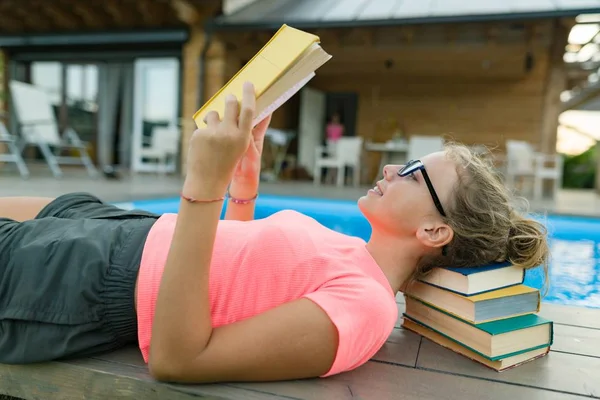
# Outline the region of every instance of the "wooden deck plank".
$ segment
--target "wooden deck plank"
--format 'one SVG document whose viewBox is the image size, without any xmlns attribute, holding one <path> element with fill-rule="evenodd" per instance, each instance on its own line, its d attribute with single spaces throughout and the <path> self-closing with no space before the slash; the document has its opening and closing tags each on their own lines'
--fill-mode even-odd
<svg viewBox="0 0 600 400">
<path fill-rule="evenodd" d="M 383 387 L 390 386 L 388 379 L 392 380 L 403 379 L 406 374 L 410 374 L 418 383 L 420 374 L 426 372 L 411 369 L 411 363 L 415 356 L 416 344 L 420 340 L 418 335 L 404 329 L 396 329 L 382 349 L 373 359 L 370 363 L 349 373 L 326 379 L 315 379 L 304 381 L 261 383 L 236 383 L 230 384 L 231 388 L 243 388 L 249 390 L 294 398 L 320 399 L 325 398 L 334 400 L 349 398 L 349 388 L 355 396 L 363 390 L 364 385 L 373 380 Z M 117 352 L 110 353 L 102 357 L 101 361 L 117 363 L 123 363 L 134 368 L 138 368 L 145 374 L 146 368 L 140 355 L 136 348 L 131 347 Z M 379 365 L 385 365 L 396 372 L 388 371 L 382 376 L 368 372 L 375 368 L 372 364 Z M 477 386 L 481 380 L 467 377 L 460 378 L 471 380 L 475 383 L 468 384 Z M 385 392 L 379 393 L 375 391 L 378 396 L 389 396 L 393 392 Z M 448 387 L 437 395 L 438 396 L 448 391 L 453 392 L 453 387 Z M 504 383 L 499 383 L 504 391 L 506 387 L 514 387 Z M 416 389 L 414 397 L 406 397 L 407 399 L 416 398 L 420 392 Z M 457 398 L 466 394 L 459 391 L 456 395 L 452 393 Z M 370 397 L 366 394 L 364 398 L 387 398 L 385 397 Z M 358 378 L 348 378 L 349 374 Z M 437 374 L 446 378 L 446 374 Z M 340 380 L 346 383 L 340 385 Z M 543 393 L 553 393 L 544 390 Z"/>
<path fill-rule="evenodd" d="M 400 328 L 395 328 L 392 333 L 384 345 L 372 358 L 374 360 L 393 363 L 406 366 L 413 367 L 416 365 L 417 357 L 421 340 L 421 336 L 407 330 Z"/>
<path fill-rule="evenodd" d="M 155 399 L 186 400 L 192 398 L 223 400 L 238 399 L 267 400 L 281 399 L 283 397 L 222 385 L 207 385 L 201 388 L 194 388 L 192 395 L 185 385 L 162 384 L 153 380 L 145 369 L 93 359 L 85 359 L 69 362 L 57 362 L 34 365 L 0 365 L 0 393 L 26 399 L 63 400 L 78 399 Z"/>
<path fill-rule="evenodd" d="M 238 383 L 215 385 L 178 385 L 158 383 L 150 377 L 144 364 L 134 347 L 118 352 L 111 353 L 110 361 L 95 359 L 87 359 L 64 362 L 47 363 L 34 366 L 14 366 L 0 365 L 0 393 L 31 399 L 102 399 L 137 398 L 182 400 L 187 399 L 237 399 L 260 400 L 291 399 L 326 399 L 330 400 L 395 398 L 401 393 L 403 399 L 442 398 L 446 400 L 463 400 L 467 398 L 481 398 L 481 393 L 485 393 L 488 400 L 503 400 L 507 398 L 530 398 L 534 400 L 575 400 L 583 397 L 556 392 L 438 372 L 421 370 L 373 361 L 353 371 L 329 378 L 267 383 Z"/>
<path fill-rule="evenodd" d="M 506 384 L 430 371 L 426 371 L 374 362 L 370 362 L 365 365 L 353 371 L 319 381 L 315 380 L 299 381 L 282 383 L 248 384 L 242 387 L 265 389 L 269 388 L 274 392 L 291 397 L 320 400 L 363 399 L 395 399 L 412 400 L 433 399 L 456 400 L 472 399 L 503 400 L 507 398 L 541 400 L 570 399 L 583 399 L 584 397 Z"/>
<path fill-rule="evenodd" d="M 545 318 L 552 320 L 557 324 L 571 325 L 596 329 L 600 329 L 600 309 L 595 308 L 577 307 L 553 304 L 543 302 L 539 315 Z"/>
<path fill-rule="evenodd" d="M 381 399 L 394 398 L 402 392 L 402 398 L 408 400 L 420 400 L 424 398 L 443 398 L 447 400 L 463 400 L 467 398 L 481 398 L 480 393 L 486 393 L 486 400 L 503 400 L 509 396 L 520 399 L 529 397 L 535 400 L 562 400 L 581 399 L 582 397 L 489 381 L 423 370 L 372 361 L 353 371 L 325 379 L 313 379 L 284 382 L 256 383 L 234 383 L 227 385 L 232 389 L 244 389 L 254 394 L 254 398 L 263 395 L 279 396 L 286 399 L 323 399 L 334 400 L 357 399 Z M 189 385 L 184 387 L 187 393 L 203 395 L 206 391 L 206 385 Z M 138 357 L 129 360 L 125 359 L 136 354 L 133 352 L 121 354 L 126 362 L 141 364 Z M 146 374 L 144 367 L 131 367 L 139 369 L 141 374 Z"/>
<path fill-rule="evenodd" d="M 576 326 L 555 324 L 554 327 L 554 343 L 552 347 L 552 350 L 600 358 L 600 329 L 584 328 Z"/>
<path fill-rule="evenodd" d="M 598 371 L 600 371 L 600 358 L 588 357 L 566 353 L 552 352 L 545 357 L 520 366 L 514 369 L 498 373 L 432 342 L 427 339 L 423 339 L 421 345 L 417 362 L 417 367 L 436 371 L 440 371 L 462 375 L 487 379 L 493 381 L 510 383 L 545 389 L 553 390 L 586 396 L 600 397 L 600 380 L 598 380 Z"/>
</svg>

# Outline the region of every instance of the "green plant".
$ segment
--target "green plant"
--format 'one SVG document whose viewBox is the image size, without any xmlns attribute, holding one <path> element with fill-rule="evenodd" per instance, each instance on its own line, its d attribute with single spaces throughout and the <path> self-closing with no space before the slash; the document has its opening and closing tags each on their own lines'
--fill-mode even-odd
<svg viewBox="0 0 600 400">
<path fill-rule="evenodd" d="M 563 188 L 586 189 L 591 189 L 595 187 L 595 182 L 597 163 L 597 155 L 596 146 L 593 146 L 584 152 L 578 155 L 571 156 L 567 155 L 563 155 L 564 159 L 563 174 Z"/>
</svg>

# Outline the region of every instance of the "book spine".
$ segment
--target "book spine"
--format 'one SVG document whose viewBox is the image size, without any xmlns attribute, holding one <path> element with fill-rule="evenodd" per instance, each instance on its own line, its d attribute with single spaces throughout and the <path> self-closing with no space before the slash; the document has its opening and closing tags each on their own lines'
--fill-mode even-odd
<svg viewBox="0 0 600 400">
<path fill-rule="evenodd" d="M 510 285 L 501 286 L 487 290 L 471 293 L 466 293 L 453 290 L 443 286 L 437 285 L 427 281 L 419 280 L 419 281 L 432 286 L 438 288 L 466 297 L 473 297 L 473 296 L 487 293 L 492 292 L 496 290 L 502 289 L 522 284 L 523 283 L 508 284 Z"/>
</svg>

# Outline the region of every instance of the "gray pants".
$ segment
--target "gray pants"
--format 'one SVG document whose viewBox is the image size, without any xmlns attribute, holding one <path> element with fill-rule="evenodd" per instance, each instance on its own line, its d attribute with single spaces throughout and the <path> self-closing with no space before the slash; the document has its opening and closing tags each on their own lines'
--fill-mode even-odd
<svg viewBox="0 0 600 400">
<path fill-rule="evenodd" d="M 115 349 L 137 340 L 137 321 L 134 302 L 134 289 L 145 239 L 158 215 L 142 211 L 126 211 L 105 203 L 87 193 L 74 193 L 59 197 L 45 207 L 35 219 L 21 222 L 0 217 L 0 363 L 20 364 L 86 356 Z"/>
</svg>

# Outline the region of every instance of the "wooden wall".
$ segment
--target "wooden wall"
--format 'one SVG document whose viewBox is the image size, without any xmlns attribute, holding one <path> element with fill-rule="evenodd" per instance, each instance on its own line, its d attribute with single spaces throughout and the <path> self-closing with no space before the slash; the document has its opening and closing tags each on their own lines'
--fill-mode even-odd
<svg viewBox="0 0 600 400">
<path fill-rule="evenodd" d="M 540 149 L 555 152 L 559 96 L 566 83 L 562 58 L 571 21 L 553 20 L 445 25 L 401 26 L 381 28 L 327 29 L 311 31 L 320 36 L 322 45 L 334 58 L 317 72 L 317 77 L 308 85 L 326 92 L 354 92 L 358 94 L 357 133 L 368 140 L 383 141 L 391 139 L 392 131 L 381 127 L 385 120 L 396 119 L 408 135 L 440 135 L 469 144 L 485 144 L 502 153 L 506 139 L 525 139 Z M 228 67 L 223 83 L 268 40 L 272 32 L 220 34 L 227 51 Z M 296 128 L 298 119 L 298 95 L 274 114 L 272 126 L 282 128 Z"/>
<path fill-rule="evenodd" d="M 419 76 L 411 77 L 396 73 L 362 74 L 347 75 L 342 72 L 329 75 L 324 68 L 311 85 L 326 92 L 357 92 L 359 100 L 357 120 L 357 134 L 375 141 L 384 141 L 391 138 L 391 132 L 376 128 L 382 121 L 392 118 L 398 120 L 408 135 L 449 135 L 468 144 L 479 143 L 498 145 L 508 138 L 524 139 L 539 144 L 543 107 L 544 91 L 548 57 L 545 51 L 539 50 L 534 53 L 536 61 L 533 70 L 521 78 L 501 80 L 477 80 L 462 76 L 451 77 Z M 457 59 L 449 59 L 445 61 L 454 63 Z"/>
<path fill-rule="evenodd" d="M 317 76 L 309 85 L 325 91 L 350 91 L 359 93 L 358 134 L 378 140 L 388 139 L 377 135 L 375 128 L 378 120 L 394 117 L 400 120 L 410 134 L 451 134 L 464 141 L 498 143 L 509 137 L 527 139 L 539 145 L 544 102 L 550 65 L 550 51 L 555 25 L 553 21 L 522 23 L 445 25 L 435 25 L 415 27 L 365 28 L 341 31 L 323 30 L 314 32 L 321 37 L 322 45 L 334 58 L 317 72 Z M 241 37 L 242 45 L 236 47 L 233 40 L 230 51 L 242 60 L 261 47 L 259 38 Z M 532 56 L 532 66 L 527 68 L 528 56 Z"/>
</svg>

